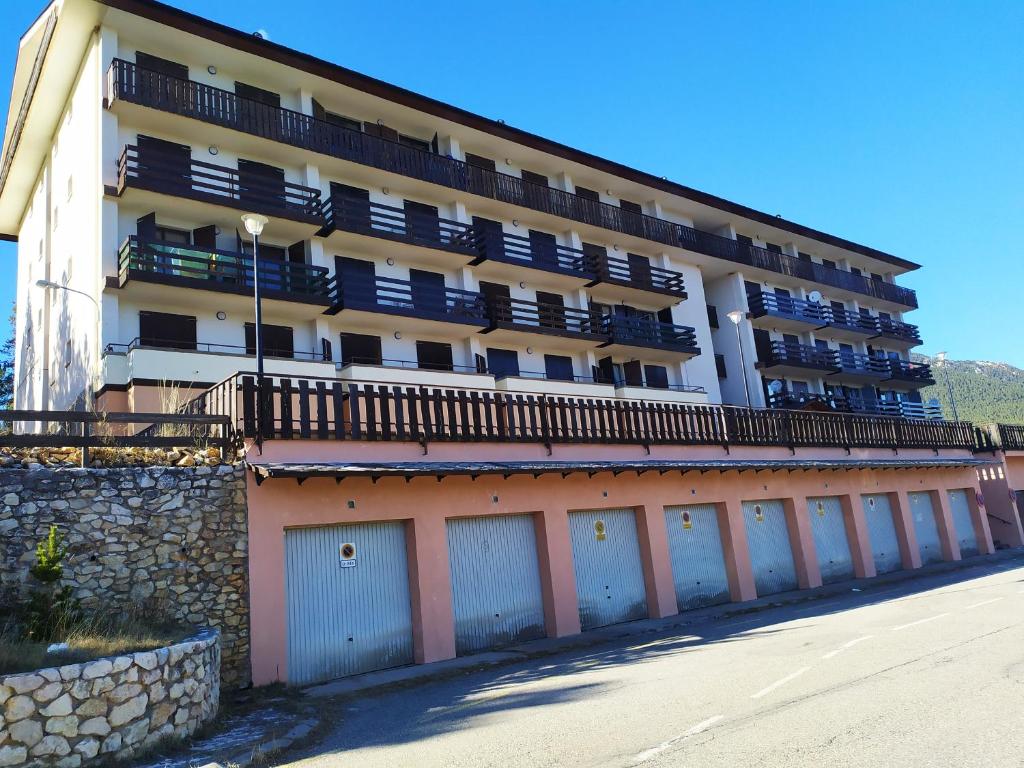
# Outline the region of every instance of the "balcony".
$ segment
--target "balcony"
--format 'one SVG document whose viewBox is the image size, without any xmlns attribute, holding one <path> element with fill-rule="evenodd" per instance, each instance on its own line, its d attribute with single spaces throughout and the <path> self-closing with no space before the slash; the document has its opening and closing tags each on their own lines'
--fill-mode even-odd
<svg viewBox="0 0 1024 768">
<path fill-rule="evenodd" d="M 861 353 L 840 350 L 835 353 L 835 358 L 838 362 L 839 371 L 833 374 L 834 378 L 853 382 L 866 383 L 881 381 L 889 377 L 889 361 Z"/>
<path fill-rule="evenodd" d="M 701 349 L 697 346 L 695 328 L 667 323 L 644 316 L 631 317 L 616 315 L 601 317 L 601 328 L 608 340 L 601 345 L 610 353 L 637 356 L 641 356 L 646 360 L 661 362 L 671 362 L 684 360 L 700 354 Z"/>
<path fill-rule="evenodd" d="M 630 260 L 609 256 L 606 252 L 598 254 L 586 254 L 586 268 L 596 276 L 594 281 L 588 285 L 608 284 L 636 293 L 671 297 L 674 301 L 681 301 L 687 298 L 683 276 L 678 272 L 653 266 L 644 259 Z M 638 296 L 640 301 L 645 297 Z"/>
<path fill-rule="evenodd" d="M 772 341 L 768 347 L 759 351 L 760 360 L 757 366 L 774 376 L 785 377 L 789 376 L 804 377 L 815 374 L 831 374 L 840 371 L 836 350 L 822 349 L 814 346 Z"/>
<path fill-rule="evenodd" d="M 769 407 L 774 409 L 793 410 L 826 411 L 875 415 L 907 419 L 940 421 L 944 418 L 940 405 L 933 403 L 922 403 L 886 398 L 868 398 L 861 396 L 844 397 L 836 394 L 784 392 L 769 398 Z"/>
<path fill-rule="evenodd" d="M 173 196 L 187 200 L 211 204 L 241 211 L 263 214 L 275 220 L 275 233 L 296 232 L 303 238 L 314 234 L 310 226 L 320 229 L 324 223 L 319 190 L 273 178 L 257 178 L 250 174 L 243 179 L 238 170 L 193 159 L 167 155 L 157 151 L 140 152 L 135 145 L 126 145 L 118 161 L 118 196 L 123 196 L 129 190 Z M 183 217 L 206 218 L 201 207 L 187 210 L 183 207 L 179 212 Z M 285 228 L 281 222 L 293 222 L 304 226 Z"/>
<path fill-rule="evenodd" d="M 559 244 L 550 239 L 531 238 L 478 226 L 475 233 L 475 239 L 478 257 L 470 264 L 482 267 L 477 272 L 486 276 L 496 272 L 486 266 L 489 261 L 540 270 L 573 278 L 577 285 L 582 286 L 593 280 L 594 276 L 587 268 L 582 250 Z"/>
<path fill-rule="evenodd" d="M 794 331 L 802 331 L 821 328 L 827 322 L 827 310 L 822 305 L 770 292 L 757 292 L 748 294 L 748 307 L 752 323 L 755 327 Z"/>
<path fill-rule="evenodd" d="M 889 377 L 885 380 L 899 383 L 917 388 L 936 384 L 932 375 L 930 365 L 892 358 L 887 361 L 889 368 Z"/>
<path fill-rule="evenodd" d="M 643 239 L 872 297 L 904 307 L 917 307 L 916 294 L 910 289 L 756 247 L 644 214 L 631 212 L 614 205 L 582 198 L 572 193 L 526 182 L 521 178 L 475 167 L 460 161 L 338 126 L 305 114 L 247 99 L 225 90 L 147 70 L 116 58 L 108 72 L 107 105 L 117 109 L 118 101 L 156 109 L 347 161 Z"/>
<path fill-rule="evenodd" d="M 349 319 L 364 326 L 394 330 L 394 321 L 386 321 L 379 315 L 398 316 L 418 321 L 463 324 L 484 327 L 488 321 L 483 297 L 480 293 L 453 288 L 414 284 L 410 281 L 383 276 L 344 275 L 336 274 L 330 281 L 330 307 L 325 314 L 332 315 L 343 314 Z M 421 322 L 404 324 L 404 327 L 423 327 Z"/>
<path fill-rule="evenodd" d="M 131 235 L 122 245 L 118 254 L 118 268 L 117 287 L 123 288 L 130 280 L 252 296 L 254 284 L 253 263 L 251 255 L 231 251 L 178 245 L 156 240 L 144 240 Z M 308 303 L 327 306 L 331 303 L 327 268 L 300 263 L 260 259 L 260 287 L 264 298 Z"/>
<path fill-rule="evenodd" d="M 540 334 L 559 337 L 561 345 L 576 349 L 592 349 L 606 340 L 598 321 L 591 312 L 558 304 L 541 303 L 497 295 L 487 298 L 487 315 L 491 323 L 485 332 L 494 340 L 506 339 L 513 342 L 529 343 L 529 338 L 523 338 L 521 334 Z"/>
<path fill-rule="evenodd" d="M 885 340 L 887 346 L 896 347 L 903 349 L 909 349 L 922 343 L 918 326 L 890 319 L 878 318 L 878 326 L 879 332 L 872 338 Z"/>
<path fill-rule="evenodd" d="M 318 234 L 326 237 L 335 232 L 362 237 L 369 237 L 408 244 L 441 252 L 437 258 L 427 261 L 452 266 L 451 253 L 476 257 L 477 251 L 471 226 L 449 219 L 412 214 L 403 208 L 333 194 L 323 206 L 326 224 Z M 358 238 L 341 238 L 346 241 Z"/>
<path fill-rule="evenodd" d="M 828 322 L 824 327 L 829 337 L 851 340 L 862 340 L 878 334 L 877 318 L 872 316 L 835 307 L 821 307 Z"/>
</svg>

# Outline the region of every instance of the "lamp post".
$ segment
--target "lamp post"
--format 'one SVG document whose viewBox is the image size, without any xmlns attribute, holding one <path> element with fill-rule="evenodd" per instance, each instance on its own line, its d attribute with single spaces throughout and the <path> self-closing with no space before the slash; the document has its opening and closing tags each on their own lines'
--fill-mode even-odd
<svg viewBox="0 0 1024 768">
<path fill-rule="evenodd" d="M 95 331 L 97 342 L 100 337 L 100 330 L 99 326 L 101 318 L 101 313 L 99 305 L 96 299 L 86 292 L 50 280 L 40 279 L 35 282 L 36 286 L 45 290 L 58 290 L 82 296 L 88 299 L 92 304 L 96 313 L 96 329 Z M 94 375 L 92 370 L 86 372 L 87 377 L 86 396 L 86 402 L 87 408 L 91 410 L 95 405 L 92 400 L 94 391 Z M 99 357 L 97 354 L 97 362 Z"/>
<path fill-rule="evenodd" d="M 737 342 L 739 349 L 741 368 L 741 373 L 744 385 L 745 399 L 747 408 L 751 407 L 749 384 L 747 376 L 745 357 L 739 326 L 740 322 L 745 318 L 746 314 L 741 310 L 734 310 L 726 314 L 735 327 Z"/>
<path fill-rule="evenodd" d="M 955 400 L 946 365 L 947 352 L 941 351 L 936 354 L 937 366 L 942 368 L 953 415 L 955 421 L 959 421 Z"/>
<path fill-rule="evenodd" d="M 258 247 L 259 238 L 269 218 L 258 214 L 247 213 L 240 216 L 246 230 L 253 238 L 253 271 L 255 314 L 255 351 L 257 366 L 257 429 L 256 444 L 261 449 L 263 436 L 264 402 L 264 369 L 261 292 Z"/>
</svg>

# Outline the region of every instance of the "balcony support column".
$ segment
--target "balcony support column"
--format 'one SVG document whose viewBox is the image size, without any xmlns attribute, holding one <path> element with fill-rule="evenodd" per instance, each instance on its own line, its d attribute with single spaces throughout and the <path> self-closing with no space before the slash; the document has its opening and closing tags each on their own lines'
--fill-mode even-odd
<svg viewBox="0 0 1024 768">
<path fill-rule="evenodd" d="M 450 135 L 438 136 L 438 141 L 439 153 L 460 161 L 465 161 L 465 156 L 458 139 Z"/>
<path fill-rule="evenodd" d="M 560 172 L 555 175 L 554 179 L 556 188 L 561 189 L 567 192 L 575 194 L 575 185 L 571 177 L 566 172 Z"/>
</svg>

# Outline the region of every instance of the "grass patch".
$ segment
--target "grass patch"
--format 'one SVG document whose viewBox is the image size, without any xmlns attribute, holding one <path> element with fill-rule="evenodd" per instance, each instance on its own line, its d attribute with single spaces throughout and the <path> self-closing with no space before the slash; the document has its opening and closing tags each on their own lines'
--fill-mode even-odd
<svg viewBox="0 0 1024 768">
<path fill-rule="evenodd" d="M 195 633 L 195 629 L 160 621 L 139 613 L 130 611 L 122 614 L 98 613 L 85 616 L 61 633 L 62 641 L 68 644 L 68 649 L 47 654 L 48 642 L 35 642 L 23 639 L 18 627 L 12 621 L 0 628 L 0 676 L 50 667 L 82 662 L 104 657 L 155 649 L 179 642 Z"/>
</svg>

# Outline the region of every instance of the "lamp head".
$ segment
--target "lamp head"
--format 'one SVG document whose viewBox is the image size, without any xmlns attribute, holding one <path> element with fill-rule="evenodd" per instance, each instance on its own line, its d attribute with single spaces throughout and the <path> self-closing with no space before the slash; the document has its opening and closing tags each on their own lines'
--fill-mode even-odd
<svg viewBox="0 0 1024 768">
<path fill-rule="evenodd" d="M 37 287 L 46 289 L 53 288 L 61 288 L 62 286 L 52 281 L 44 279 L 39 279 L 34 283 Z"/>
<path fill-rule="evenodd" d="M 738 325 L 744 319 L 745 315 L 744 311 L 738 310 L 734 310 L 726 314 L 727 316 L 733 324 Z"/>
<path fill-rule="evenodd" d="M 261 235 L 265 226 L 269 221 L 267 217 L 262 215 L 248 213 L 241 216 L 245 229 L 249 234 L 257 237 Z"/>
</svg>

